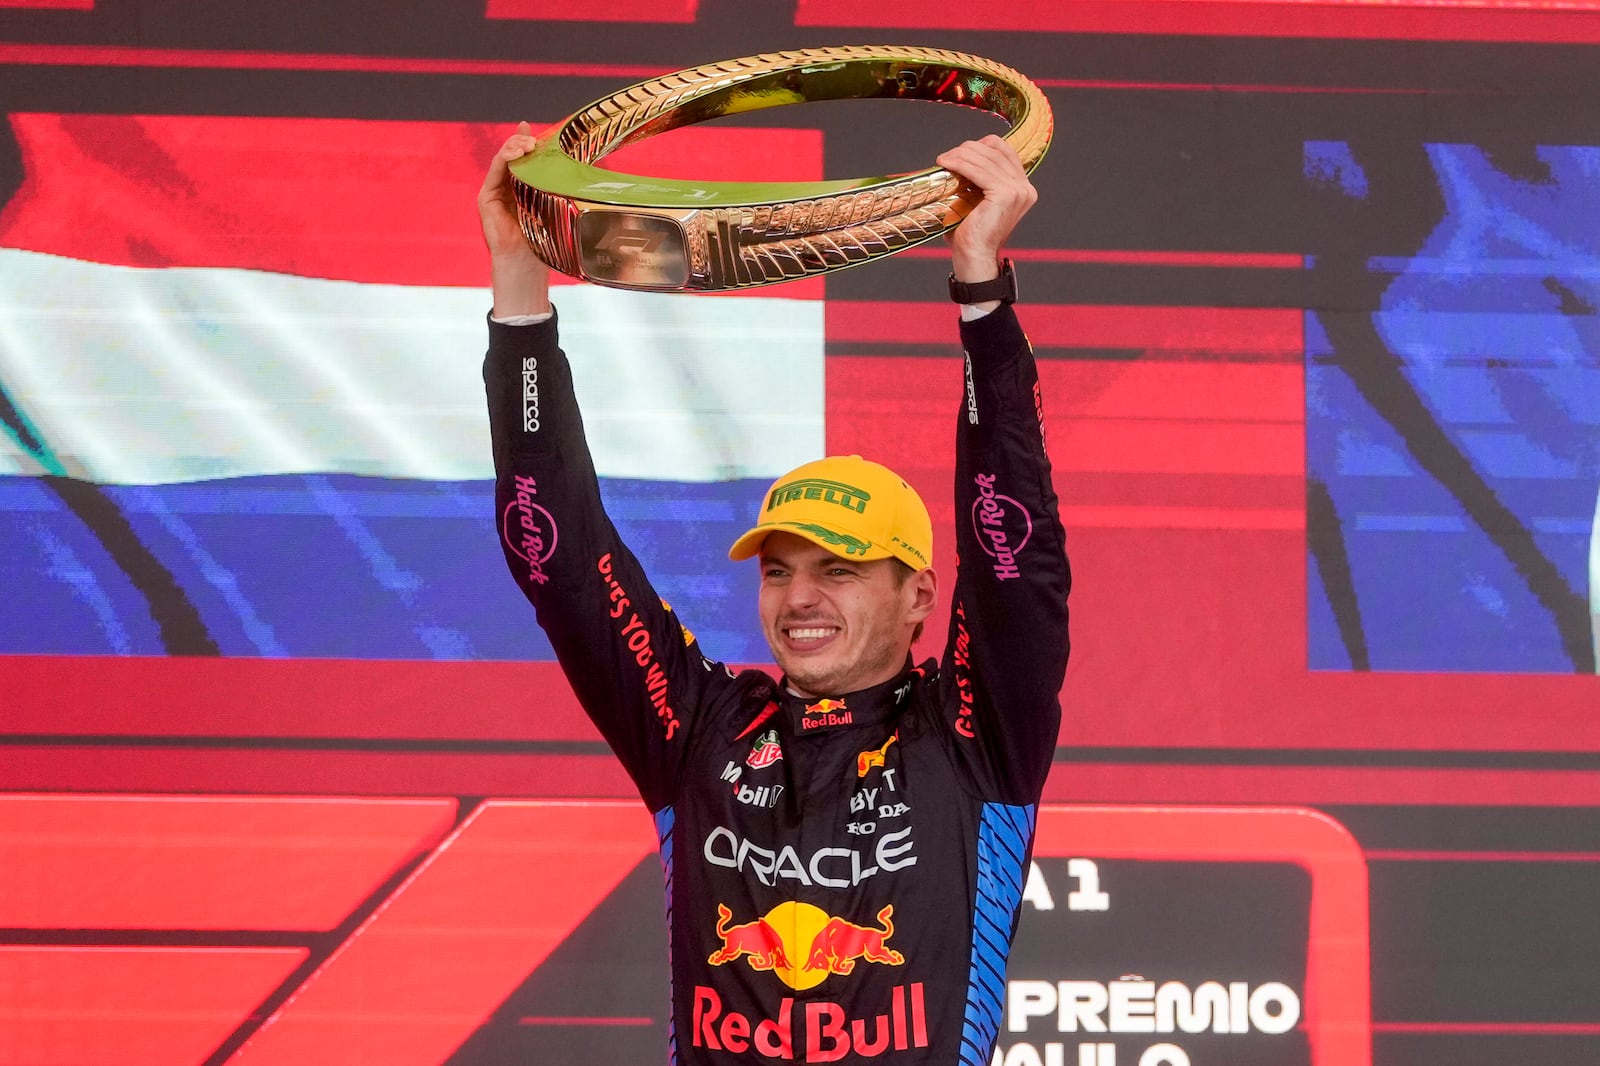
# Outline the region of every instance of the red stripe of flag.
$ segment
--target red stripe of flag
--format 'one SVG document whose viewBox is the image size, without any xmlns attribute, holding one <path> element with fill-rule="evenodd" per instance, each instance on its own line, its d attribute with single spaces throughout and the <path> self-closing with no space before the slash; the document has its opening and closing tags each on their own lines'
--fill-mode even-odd
<svg viewBox="0 0 1600 1066">
<path fill-rule="evenodd" d="M 0 216 L 0 245 L 95 262 L 138 267 L 235 267 L 321 278 L 414 285 L 485 286 L 488 268 L 471 206 L 488 161 L 511 130 L 504 125 L 326 119 L 18 114 L 10 117 L 24 159 L 24 183 Z M 735 181 L 810 180 L 821 175 L 821 133 L 809 130 L 697 127 L 646 140 L 609 158 L 607 163 L 637 174 Z M 821 298 L 821 282 L 814 279 L 784 287 L 789 298 Z"/>
</svg>

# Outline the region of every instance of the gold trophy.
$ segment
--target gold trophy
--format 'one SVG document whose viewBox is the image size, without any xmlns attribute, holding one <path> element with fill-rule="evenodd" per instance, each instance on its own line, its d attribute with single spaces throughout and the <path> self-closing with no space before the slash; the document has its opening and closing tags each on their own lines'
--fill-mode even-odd
<svg viewBox="0 0 1600 1066">
<path fill-rule="evenodd" d="M 616 173 L 593 165 L 613 150 L 672 129 L 729 114 L 809 101 L 872 98 L 920 99 L 963 105 L 998 114 L 1010 123 L 1007 138 L 1030 173 L 1043 158 L 1053 133 L 1053 115 L 1039 87 L 1009 67 L 966 53 L 914 47 L 859 46 L 777 52 L 686 69 L 629 87 L 570 116 L 531 153 L 511 164 L 520 223 L 535 252 L 556 271 L 599 284 L 643 291 L 684 292 L 745 288 L 806 277 L 874 260 L 934 238 L 958 224 L 975 203 L 977 193 L 949 171 L 936 167 L 906 174 L 810 182 L 744 183 L 678 181 Z"/>
</svg>

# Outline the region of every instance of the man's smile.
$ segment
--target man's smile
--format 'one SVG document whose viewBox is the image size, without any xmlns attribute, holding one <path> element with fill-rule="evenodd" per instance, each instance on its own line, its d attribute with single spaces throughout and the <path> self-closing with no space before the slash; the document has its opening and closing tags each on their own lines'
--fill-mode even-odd
<svg viewBox="0 0 1600 1066">
<path fill-rule="evenodd" d="M 782 631 L 790 643 L 801 646 L 821 644 L 841 631 L 839 626 L 812 623 L 807 625 L 787 627 Z"/>
</svg>

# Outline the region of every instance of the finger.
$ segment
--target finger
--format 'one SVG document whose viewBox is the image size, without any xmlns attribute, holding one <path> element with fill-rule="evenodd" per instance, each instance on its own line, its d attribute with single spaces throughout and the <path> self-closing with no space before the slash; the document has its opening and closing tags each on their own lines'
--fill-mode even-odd
<svg viewBox="0 0 1600 1066">
<path fill-rule="evenodd" d="M 498 158 L 509 161 L 520 157 L 534 150 L 537 145 L 537 140 L 533 136 L 519 134 L 513 136 L 507 140 L 498 153 Z"/>
<path fill-rule="evenodd" d="M 968 142 L 960 147 L 960 155 L 989 180 L 996 182 L 1020 180 L 1026 177 L 1025 169 L 1012 146 L 999 137 L 991 135 L 980 141 Z"/>
<path fill-rule="evenodd" d="M 993 147 L 1016 162 L 1020 166 L 1020 157 L 1011 142 L 998 135 L 990 134 L 981 139 L 979 143 Z"/>
<path fill-rule="evenodd" d="M 938 158 L 939 164 L 986 192 L 1000 187 L 1009 181 L 1014 181 L 1020 171 L 1012 171 L 1005 166 L 1003 157 L 996 158 L 992 149 L 985 150 L 969 143 L 948 151 Z"/>
<path fill-rule="evenodd" d="M 975 166 L 987 169 L 1006 170 L 1014 162 L 1019 170 L 1020 163 L 1010 145 L 998 138 L 985 138 L 984 140 L 964 142 L 952 149 L 946 154 Z"/>
<path fill-rule="evenodd" d="M 538 140 L 533 133 L 531 125 L 525 120 L 518 123 L 515 130 L 507 139 L 496 154 L 496 158 L 509 161 L 517 159 L 531 151 L 537 146 Z"/>
<path fill-rule="evenodd" d="M 1036 200 L 1037 194 L 1027 176 L 1026 172 L 1012 156 L 992 146 L 965 146 L 951 153 L 950 168 L 976 187 L 982 194 L 985 201 L 1012 206 L 1019 206 L 1024 210 Z"/>
</svg>

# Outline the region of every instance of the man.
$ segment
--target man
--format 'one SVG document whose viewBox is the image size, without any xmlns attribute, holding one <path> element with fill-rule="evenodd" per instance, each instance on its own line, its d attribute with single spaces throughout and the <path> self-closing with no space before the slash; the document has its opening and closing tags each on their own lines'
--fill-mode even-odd
<svg viewBox="0 0 1600 1066">
<path fill-rule="evenodd" d="M 548 275 L 517 230 L 506 164 L 534 146 L 526 125 L 508 140 L 489 170 L 479 200 L 495 289 L 486 377 L 507 563 L 536 610 L 578 697 L 637 785 L 658 827 L 666 876 L 671 974 L 670 1058 L 674 1063 L 797 1062 L 988 1063 L 1003 1011 L 1005 966 L 1026 874 L 1036 807 L 1054 750 L 1067 648 L 1068 564 L 1044 447 L 1034 358 L 1009 304 L 980 289 L 960 311 L 969 382 L 957 421 L 956 536 L 960 564 L 944 659 L 912 666 L 909 648 L 938 601 L 930 519 L 917 494 L 889 470 L 856 457 L 827 457 L 778 480 L 762 501 L 757 524 L 731 547 L 731 558 L 760 557 L 759 619 L 783 676 L 730 671 L 709 659 L 656 593 L 604 513 L 548 296 Z M 1010 146 L 994 137 L 961 145 L 938 159 L 982 192 L 982 200 L 951 237 L 954 281 L 978 286 L 1001 275 L 1000 248 L 1037 196 Z M 537 380 L 538 417 L 526 418 L 524 380 Z"/>
</svg>

